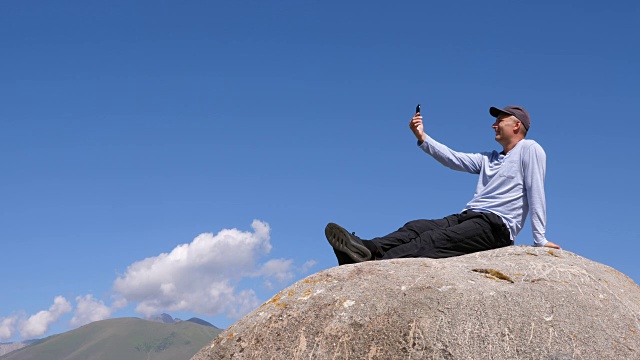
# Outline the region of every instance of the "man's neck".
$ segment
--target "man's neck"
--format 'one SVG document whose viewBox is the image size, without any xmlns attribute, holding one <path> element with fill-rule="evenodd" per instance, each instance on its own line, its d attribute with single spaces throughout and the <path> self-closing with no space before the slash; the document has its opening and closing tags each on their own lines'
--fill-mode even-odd
<svg viewBox="0 0 640 360">
<path fill-rule="evenodd" d="M 515 139 L 507 145 L 503 145 L 503 151 L 501 154 L 505 155 L 513 149 L 523 138 L 517 138 L 519 139 Z"/>
</svg>

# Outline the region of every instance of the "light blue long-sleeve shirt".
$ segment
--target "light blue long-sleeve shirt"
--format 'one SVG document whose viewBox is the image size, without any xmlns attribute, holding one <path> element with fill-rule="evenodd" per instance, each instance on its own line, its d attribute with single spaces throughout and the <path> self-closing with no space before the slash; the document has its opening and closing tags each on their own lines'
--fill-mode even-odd
<svg viewBox="0 0 640 360">
<path fill-rule="evenodd" d="M 546 204 L 544 186 L 544 181 L 546 169 L 546 154 L 540 145 L 532 140 L 524 139 L 518 142 L 514 148 L 504 156 L 496 151 L 480 153 L 463 153 L 454 151 L 442 144 L 437 142 L 427 135 L 425 142 L 419 143 L 419 147 L 444 165 L 454 170 L 463 171 L 479 175 L 476 191 L 473 198 L 463 210 L 469 210 L 493 213 L 500 216 L 509 229 L 513 242 L 521 229 L 530 211 L 534 242 L 534 246 L 544 246 L 548 241 L 545 236 L 546 220 Z"/>
</svg>

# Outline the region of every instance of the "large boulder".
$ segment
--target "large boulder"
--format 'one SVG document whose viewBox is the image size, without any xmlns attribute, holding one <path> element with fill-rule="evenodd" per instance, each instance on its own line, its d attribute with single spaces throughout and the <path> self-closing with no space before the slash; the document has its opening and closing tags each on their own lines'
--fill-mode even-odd
<svg viewBox="0 0 640 360">
<path fill-rule="evenodd" d="M 505 248 L 446 259 L 403 259 L 369 262 L 331 268 L 310 276 L 285 289 L 227 329 L 192 358 L 192 360 L 219 359 L 608 359 L 640 359 L 640 287 L 620 272 L 567 251 L 519 246 Z"/>
</svg>

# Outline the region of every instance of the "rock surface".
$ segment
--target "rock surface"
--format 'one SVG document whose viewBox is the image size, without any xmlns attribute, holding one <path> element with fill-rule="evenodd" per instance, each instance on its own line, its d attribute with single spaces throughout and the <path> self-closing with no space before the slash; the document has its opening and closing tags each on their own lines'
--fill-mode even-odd
<svg viewBox="0 0 640 360">
<path fill-rule="evenodd" d="M 640 359 L 640 287 L 621 272 L 566 251 L 518 246 L 505 248 L 446 259 L 401 259 L 362 263 L 331 268 L 312 275 L 288 287 L 227 329 L 194 356 L 192 360 L 219 359 L 552 359 Z"/>
</svg>

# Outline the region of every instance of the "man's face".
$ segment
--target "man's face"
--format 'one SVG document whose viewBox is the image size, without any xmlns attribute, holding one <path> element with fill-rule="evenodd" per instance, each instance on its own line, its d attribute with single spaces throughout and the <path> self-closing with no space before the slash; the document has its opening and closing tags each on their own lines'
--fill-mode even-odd
<svg viewBox="0 0 640 360">
<path fill-rule="evenodd" d="M 514 135 L 514 127 L 517 121 L 517 119 L 513 116 L 505 114 L 502 114 L 497 117 L 495 122 L 492 126 L 495 132 L 495 140 L 501 144 L 509 142 Z"/>
</svg>

